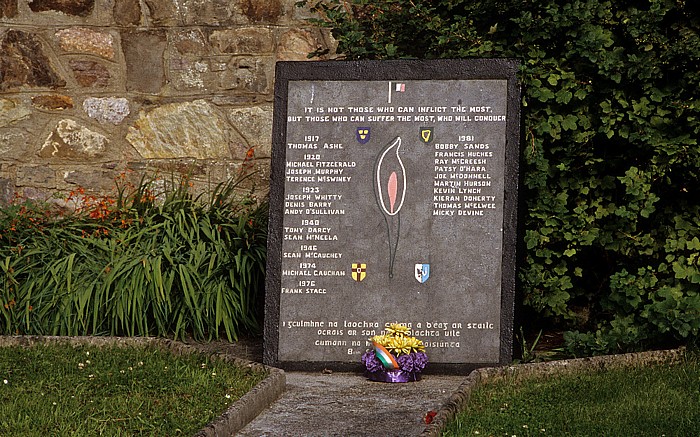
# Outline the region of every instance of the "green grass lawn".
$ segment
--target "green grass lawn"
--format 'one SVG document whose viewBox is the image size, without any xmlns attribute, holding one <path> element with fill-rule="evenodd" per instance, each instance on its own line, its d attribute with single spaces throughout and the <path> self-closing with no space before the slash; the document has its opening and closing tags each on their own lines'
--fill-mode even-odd
<svg viewBox="0 0 700 437">
<path fill-rule="evenodd" d="M 142 347 L 108 347 L 39 344 L 28 348 L 14 347 L 0 347 L 0 436 L 83 436 L 106 435 L 113 436 L 152 435 L 157 436 L 192 435 L 224 411 L 234 402 L 265 377 L 263 372 L 242 368 L 199 354 L 176 356 L 165 350 Z"/>
<path fill-rule="evenodd" d="M 447 436 L 536 436 L 700 436 L 700 358 L 694 353 L 678 364 L 600 371 L 535 379 L 517 383 L 505 380 L 483 386 L 473 392 L 468 408 L 457 417 L 443 433 Z"/>
</svg>

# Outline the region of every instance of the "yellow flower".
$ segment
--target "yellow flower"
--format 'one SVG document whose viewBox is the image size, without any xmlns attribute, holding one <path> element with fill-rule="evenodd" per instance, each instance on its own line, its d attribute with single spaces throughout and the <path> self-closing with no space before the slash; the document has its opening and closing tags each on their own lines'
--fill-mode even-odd
<svg viewBox="0 0 700 437">
<path fill-rule="evenodd" d="M 385 324 L 385 334 L 377 335 L 370 338 L 370 341 L 375 342 L 383 346 L 391 353 L 396 356 L 404 354 L 409 354 L 413 352 L 425 352 L 425 347 L 421 340 L 411 336 L 409 328 L 403 324 L 391 323 Z"/>
<path fill-rule="evenodd" d="M 423 352 L 425 351 L 425 347 L 422 342 L 422 341 L 414 337 L 407 337 L 406 340 L 407 340 L 407 344 L 411 351 L 412 352 Z"/>
<path fill-rule="evenodd" d="M 370 338 L 370 342 L 375 342 L 385 347 L 387 347 L 390 336 L 389 338 L 387 335 L 376 335 Z"/>
<path fill-rule="evenodd" d="M 398 356 L 402 354 L 409 354 L 411 351 L 411 349 L 408 342 L 407 343 L 408 337 L 391 337 L 389 344 L 387 347 L 388 350 Z"/>
<path fill-rule="evenodd" d="M 413 352 L 424 352 L 425 348 L 422 342 L 414 337 L 387 337 L 387 344 L 384 345 L 388 350 L 397 356 L 403 354 L 409 354 Z"/>
</svg>

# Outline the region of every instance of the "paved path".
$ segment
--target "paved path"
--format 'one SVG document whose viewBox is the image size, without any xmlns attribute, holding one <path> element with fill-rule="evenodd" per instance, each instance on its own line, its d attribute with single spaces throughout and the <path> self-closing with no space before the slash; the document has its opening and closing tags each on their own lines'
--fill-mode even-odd
<svg viewBox="0 0 700 437">
<path fill-rule="evenodd" d="M 362 374 L 337 372 L 329 374 L 287 371 L 286 376 L 286 390 L 278 400 L 260 414 L 236 435 L 245 437 L 302 436 L 340 436 L 347 437 L 370 436 L 419 436 L 426 426 L 423 419 L 428 411 L 438 411 L 464 381 L 467 376 L 424 375 L 422 380 L 417 382 L 389 384 L 369 381 Z M 208 352 L 224 352 L 251 361 L 262 362 L 263 347 L 261 338 L 253 338 L 231 343 L 223 341 L 206 343 L 188 342 L 194 346 Z"/>
<path fill-rule="evenodd" d="M 286 372 L 287 390 L 279 399 L 237 434 L 248 437 L 273 436 L 418 436 L 426 428 L 423 418 L 429 410 L 437 411 L 464 380 L 465 376 L 427 375 L 419 382 L 389 384 L 369 381 L 360 374 L 348 373 L 338 373 L 326 374 L 318 373 Z"/>
</svg>

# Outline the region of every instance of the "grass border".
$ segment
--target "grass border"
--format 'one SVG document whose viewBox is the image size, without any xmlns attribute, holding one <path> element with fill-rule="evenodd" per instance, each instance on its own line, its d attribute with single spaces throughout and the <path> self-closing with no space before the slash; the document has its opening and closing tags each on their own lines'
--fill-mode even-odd
<svg viewBox="0 0 700 437">
<path fill-rule="evenodd" d="M 271 404 L 277 400 L 285 390 L 286 384 L 286 376 L 283 370 L 239 358 L 223 352 L 206 352 L 194 346 L 167 339 L 151 337 L 103 337 L 81 336 L 76 337 L 54 336 L 0 336 L 0 347 L 13 346 L 21 346 L 28 347 L 35 344 L 46 343 L 63 344 L 61 343 L 88 345 L 99 347 L 112 346 L 143 346 L 160 348 L 169 351 L 175 355 L 198 353 L 235 365 L 269 372 L 269 376 L 255 386 L 247 393 L 227 408 L 225 412 L 197 432 L 193 437 L 209 437 L 227 435 L 234 435 L 249 423 Z"/>
<path fill-rule="evenodd" d="M 549 375 L 559 375 L 596 370 L 623 368 L 639 365 L 671 363 L 682 359 L 686 351 L 685 346 L 677 349 L 599 356 L 538 363 L 533 363 L 500 367 L 492 367 L 476 369 L 469 374 L 466 379 L 440 409 L 432 421 L 421 434 L 422 437 L 440 437 L 448 422 L 469 405 L 471 394 L 473 390 L 485 384 L 507 378 L 511 378 L 516 381 Z"/>
</svg>

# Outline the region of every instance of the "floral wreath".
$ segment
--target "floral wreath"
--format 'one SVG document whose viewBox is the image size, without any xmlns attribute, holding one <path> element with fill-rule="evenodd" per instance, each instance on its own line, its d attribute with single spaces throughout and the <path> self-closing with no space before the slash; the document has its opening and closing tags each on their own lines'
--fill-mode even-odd
<svg viewBox="0 0 700 437">
<path fill-rule="evenodd" d="M 370 338 L 373 348 L 362 355 L 361 360 L 368 373 L 374 373 L 399 370 L 409 373 L 418 374 L 424 369 L 428 362 L 428 358 L 422 341 L 412 336 L 410 330 L 406 325 L 397 323 L 386 323 L 385 328 L 385 334 L 377 335 Z"/>
</svg>

